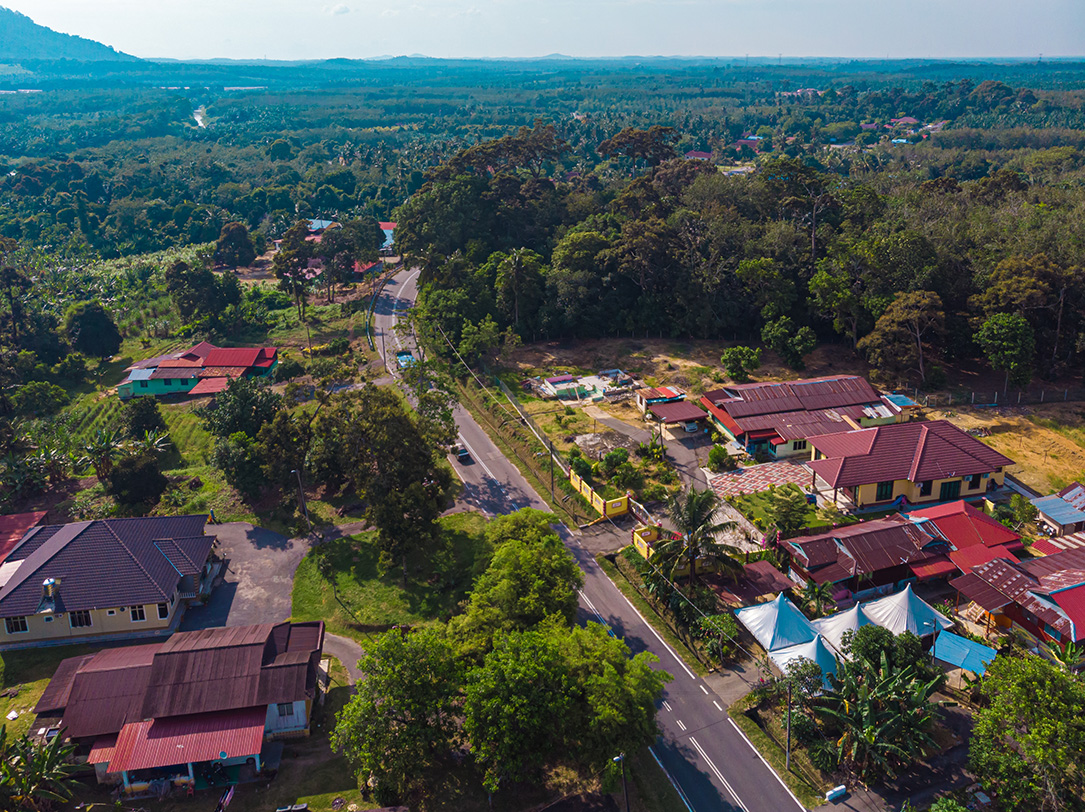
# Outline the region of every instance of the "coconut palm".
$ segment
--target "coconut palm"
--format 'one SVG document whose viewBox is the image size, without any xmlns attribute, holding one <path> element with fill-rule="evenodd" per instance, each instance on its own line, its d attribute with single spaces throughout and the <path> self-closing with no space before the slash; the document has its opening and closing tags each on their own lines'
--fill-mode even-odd
<svg viewBox="0 0 1085 812">
<path fill-rule="evenodd" d="M 691 593 L 697 581 L 696 565 L 699 558 L 714 563 L 718 571 L 728 573 L 735 581 L 742 568 L 741 562 L 730 556 L 739 554 L 739 550 L 733 546 L 717 541 L 718 535 L 735 529 L 736 523 L 729 521 L 718 521 L 716 514 L 720 501 L 713 490 L 691 489 L 672 494 L 668 502 L 668 511 L 676 532 L 675 537 L 659 544 L 657 548 L 661 569 L 673 582 L 676 572 L 686 564 L 689 569 L 689 585 Z"/>
<path fill-rule="evenodd" d="M 832 600 L 832 584 L 827 582 L 819 584 L 811 580 L 804 585 L 802 592 L 802 599 L 807 610 L 814 618 L 820 617 Z"/>
</svg>

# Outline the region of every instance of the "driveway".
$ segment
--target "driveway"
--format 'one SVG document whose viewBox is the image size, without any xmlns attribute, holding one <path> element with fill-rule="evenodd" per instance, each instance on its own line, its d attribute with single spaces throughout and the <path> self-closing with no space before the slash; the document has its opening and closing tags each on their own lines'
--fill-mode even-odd
<svg viewBox="0 0 1085 812">
<path fill-rule="evenodd" d="M 208 526 L 208 530 L 218 537 L 217 553 L 228 561 L 225 577 L 214 589 L 207 604 L 201 607 L 189 607 L 181 625 L 183 631 L 222 626 L 235 626 L 285 621 L 290 616 L 292 584 L 297 567 L 310 546 L 307 539 L 289 539 L 277 533 L 242 522 Z"/>
</svg>

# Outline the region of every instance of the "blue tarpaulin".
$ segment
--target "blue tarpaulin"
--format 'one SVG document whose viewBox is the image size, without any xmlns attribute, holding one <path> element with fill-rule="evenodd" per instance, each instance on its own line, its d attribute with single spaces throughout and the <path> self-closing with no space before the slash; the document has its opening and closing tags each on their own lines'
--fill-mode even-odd
<svg viewBox="0 0 1085 812">
<path fill-rule="evenodd" d="M 939 634 L 934 647 L 934 655 L 937 659 L 979 675 L 985 672 L 987 664 L 993 660 L 997 653 L 995 649 L 972 641 L 952 633 L 943 631 Z"/>
</svg>

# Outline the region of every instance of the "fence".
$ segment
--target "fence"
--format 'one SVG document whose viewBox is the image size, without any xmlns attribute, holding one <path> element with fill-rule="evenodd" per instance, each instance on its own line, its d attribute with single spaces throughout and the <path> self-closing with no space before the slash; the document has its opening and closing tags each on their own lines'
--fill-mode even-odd
<svg viewBox="0 0 1085 812">
<path fill-rule="evenodd" d="M 915 396 L 916 401 L 930 407 L 966 406 L 985 407 L 995 407 L 1085 401 L 1085 388 L 1064 388 L 1058 389 L 1025 390 L 1004 392 L 993 391 L 969 391 L 954 393 L 943 392 L 926 394 L 916 391 Z"/>
<path fill-rule="evenodd" d="M 570 472 L 569 479 L 575 490 L 583 496 L 593 508 L 605 518 L 609 518 L 627 514 L 630 509 L 630 498 L 628 494 L 616 499 L 605 499 L 594 491 L 589 484 L 574 472 Z"/>
<path fill-rule="evenodd" d="M 516 411 L 524 425 L 528 427 L 536 437 L 548 450 L 553 460 L 567 477 L 571 472 L 569 466 L 565 464 L 554 448 L 553 444 L 545 432 L 524 409 L 521 403 L 515 395 L 500 378 L 495 375 L 491 375 L 493 381 Z"/>
</svg>

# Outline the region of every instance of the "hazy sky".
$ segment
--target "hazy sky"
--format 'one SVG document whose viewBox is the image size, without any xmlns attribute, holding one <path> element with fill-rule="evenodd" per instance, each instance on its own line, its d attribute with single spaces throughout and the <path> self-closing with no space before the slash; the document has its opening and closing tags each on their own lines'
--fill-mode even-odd
<svg viewBox="0 0 1085 812">
<path fill-rule="evenodd" d="M 91 38 L 140 57 L 299 59 L 421 53 L 437 57 L 572 55 L 750 55 L 892 57 L 953 57 L 1082 55 L 1085 51 L 1085 0 L 0 0 L 4 4 L 55 30 Z"/>
</svg>

